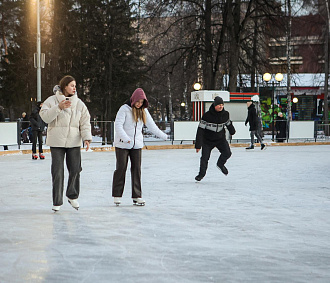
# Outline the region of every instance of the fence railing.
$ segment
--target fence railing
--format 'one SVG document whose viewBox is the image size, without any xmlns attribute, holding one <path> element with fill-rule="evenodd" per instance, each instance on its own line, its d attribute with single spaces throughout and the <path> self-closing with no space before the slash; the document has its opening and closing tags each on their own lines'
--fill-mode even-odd
<svg viewBox="0 0 330 283">
<path fill-rule="evenodd" d="M 6 122 L 0 123 L 0 145 L 18 145 L 19 149 L 22 144 L 32 142 L 32 131 L 29 122 L 19 120 L 16 122 Z M 323 124 L 319 122 L 307 121 L 301 121 L 301 125 L 297 125 L 297 121 L 292 121 L 291 125 L 298 129 L 298 134 L 291 131 L 289 139 L 299 139 L 305 141 L 311 140 L 320 141 L 329 141 L 330 129 L 330 124 Z M 156 122 L 157 126 L 171 138 L 172 144 L 174 140 L 189 141 L 194 140 L 198 122 L 188 121 L 177 121 L 172 123 L 168 122 Z M 99 143 L 103 145 L 113 145 L 115 133 L 114 128 L 114 121 L 93 121 L 91 123 L 92 127 L 93 143 Z M 228 137 L 228 140 L 235 141 L 239 140 L 244 141 L 249 139 L 248 131 L 248 127 L 245 127 L 243 122 L 234 122 L 234 125 L 237 131 L 234 137 Z M 163 141 L 159 139 L 144 126 L 143 131 L 144 138 L 146 142 L 152 142 Z M 302 124 L 308 122 L 308 127 Z M 46 136 L 46 129 L 43 134 Z M 307 131 L 308 131 L 308 135 L 304 135 Z"/>
</svg>

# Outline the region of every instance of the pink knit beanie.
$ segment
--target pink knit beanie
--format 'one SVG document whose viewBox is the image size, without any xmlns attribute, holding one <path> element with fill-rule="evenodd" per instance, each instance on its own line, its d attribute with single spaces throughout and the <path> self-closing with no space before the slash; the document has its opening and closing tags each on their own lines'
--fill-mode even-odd
<svg viewBox="0 0 330 283">
<path fill-rule="evenodd" d="M 142 88 L 137 88 L 133 93 L 130 99 L 131 105 L 132 108 L 136 102 L 141 99 L 144 99 L 143 106 L 141 107 L 146 108 L 148 107 L 148 101 L 144 92 Z"/>
</svg>

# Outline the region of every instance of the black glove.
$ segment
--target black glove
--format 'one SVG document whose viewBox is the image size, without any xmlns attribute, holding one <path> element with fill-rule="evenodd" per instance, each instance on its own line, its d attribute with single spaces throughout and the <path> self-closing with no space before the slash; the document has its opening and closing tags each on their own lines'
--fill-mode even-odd
<svg viewBox="0 0 330 283">
<path fill-rule="evenodd" d="M 237 132 L 236 131 L 234 127 L 232 122 L 231 121 L 229 125 L 227 125 L 227 128 L 230 134 L 233 135 Z"/>
</svg>

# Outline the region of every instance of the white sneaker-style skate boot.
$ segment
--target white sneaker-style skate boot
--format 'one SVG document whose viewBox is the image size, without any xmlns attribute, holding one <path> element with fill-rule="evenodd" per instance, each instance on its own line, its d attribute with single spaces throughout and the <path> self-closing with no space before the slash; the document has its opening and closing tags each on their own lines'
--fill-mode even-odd
<svg viewBox="0 0 330 283">
<path fill-rule="evenodd" d="M 115 203 L 117 207 L 118 206 L 121 204 L 121 197 L 114 197 L 114 205 Z"/>
<path fill-rule="evenodd" d="M 71 206 L 77 210 L 79 209 L 79 204 L 77 200 L 78 199 L 69 199 L 68 197 L 68 201 L 71 205 Z"/>
<path fill-rule="evenodd" d="M 145 201 L 141 198 L 133 198 L 133 204 L 135 205 L 144 206 L 145 205 Z"/>
<path fill-rule="evenodd" d="M 53 205 L 52 210 L 55 212 L 59 211 L 61 207 L 62 206 L 57 206 Z"/>
</svg>

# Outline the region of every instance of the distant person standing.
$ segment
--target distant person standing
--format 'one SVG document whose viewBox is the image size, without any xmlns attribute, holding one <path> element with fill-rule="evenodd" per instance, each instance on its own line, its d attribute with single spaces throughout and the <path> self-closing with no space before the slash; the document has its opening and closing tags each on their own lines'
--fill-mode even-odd
<svg viewBox="0 0 330 283">
<path fill-rule="evenodd" d="M 30 121 L 28 116 L 26 112 L 23 112 L 22 114 L 21 123 L 22 125 L 21 126 L 22 130 L 27 129 L 29 126 Z"/>
<path fill-rule="evenodd" d="M 247 102 L 248 114 L 245 123 L 245 127 L 249 123 L 250 128 L 249 128 L 251 140 L 251 142 L 250 146 L 245 149 L 249 150 L 253 150 L 254 148 L 254 143 L 255 137 L 257 138 L 261 145 L 261 149 L 262 151 L 265 147 L 265 145 L 263 142 L 259 132 L 258 131 L 258 118 L 255 106 L 252 100 L 251 100 Z"/>
<path fill-rule="evenodd" d="M 44 122 L 48 124 L 46 144 L 50 147 L 52 161 L 51 165 L 52 185 L 53 205 L 52 210 L 55 212 L 59 211 L 63 202 L 64 180 L 64 158 L 69 173 L 66 194 L 68 201 L 77 211 L 79 207 L 78 199 L 80 192 L 80 172 L 82 171 L 81 162 L 81 146 L 83 141 L 87 151 L 92 141 L 90 118 L 89 112 L 83 101 L 79 99 L 76 90 L 76 80 L 71 76 L 65 76 L 59 81 L 59 86 L 55 86 L 53 90 L 54 94 L 46 99 L 40 111 L 40 115 Z"/>
<path fill-rule="evenodd" d="M 30 120 L 32 131 L 32 159 L 34 160 L 38 159 L 37 150 L 37 142 L 38 140 L 39 150 L 39 155 L 40 159 L 45 159 L 45 157 L 43 153 L 43 149 L 42 147 L 43 143 L 42 138 L 42 133 L 44 130 L 45 126 L 46 126 L 44 122 L 41 118 L 39 113 L 42 106 L 42 102 L 38 102 L 37 105 L 32 112 L 30 116 Z"/>
<path fill-rule="evenodd" d="M 0 106 L 0 122 L 5 122 L 4 109 L 4 107 L 2 106 Z M 2 146 L 4 147 L 4 150 L 8 150 L 8 146 L 6 145 Z"/>
<path fill-rule="evenodd" d="M 285 118 L 284 117 L 282 112 L 279 112 L 278 115 L 278 117 L 276 121 L 275 128 L 277 132 L 276 137 L 276 141 L 279 142 L 284 142 L 284 141 L 286 138 L 286 133 L 287 123 Z"/>
</svg>

